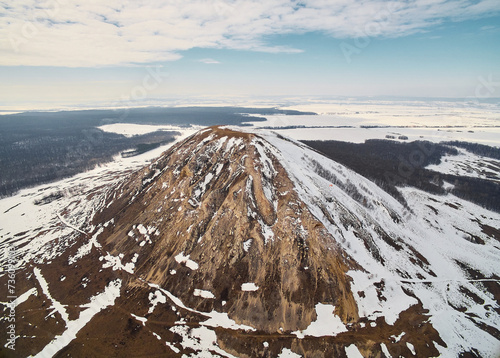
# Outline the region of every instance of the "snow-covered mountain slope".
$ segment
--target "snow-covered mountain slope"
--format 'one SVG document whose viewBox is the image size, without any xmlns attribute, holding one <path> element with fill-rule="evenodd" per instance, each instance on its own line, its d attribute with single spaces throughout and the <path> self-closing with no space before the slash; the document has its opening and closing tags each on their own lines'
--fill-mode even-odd
<svg viewBox="0 0 500 358">
<path fill-rule="evenodd" d="M 3 302 L 8 313 L 12 306 L 16 314 L 16 354 L 23 356 L 104 356 L 280 357 L 431 356 L 456 357 L 466 353 L 484 357 L 497 357 L 500 350 L 500 230 L 500 215 L 452 196 L 436 196 L 409 188 L 400 189 L 409 207 L 405 207 L 372 182 L 298 142 L 267 131 L 241 132 L 241 128 L 212 127 L 201 131 L 168 150 L 154 162 L 140 170 L 101 172 L 100 176 L 83 176 L 0 200 L 2 261 L 17 263 L 14 305 Z M 0 284 L 7 284 L 8 276 L 5 271 Z M 1 353 L 12 353 L 6 346 Z"/>
<path fill-rule="evenodd" d="M 359 263 L 366 272 L 350 270 L 349 274 L 354 280 L 351 288 L 355 295 L 360 315 L 373 318 L 383 316 L 388 323 L 393 322 L 402 311 L 418 301 L 429 311 L 429 320 L 438 331 L 445 344 L 436 346 L 443 356 L 458 356 L 463 350 L 479 352 L 483 356 L 496 356 L 500 354 L 498 305 L 499 293 L 498 288 L 500 265 L 499 250 L 500 246 L 499 215 L 452 196 L 440 197 L 410 188 L 401 189 L 410 209 L 406 210 L 390 196 L 367 180 L 315 153 L 308 152 L 300 143 L 281 140 L 275 136 L 263 135 L 277 150 L 276 154 L 282 161 L 296 184 L 297 191 L 312 212 L 336 238 L 344 250 Z"/>
</svg>

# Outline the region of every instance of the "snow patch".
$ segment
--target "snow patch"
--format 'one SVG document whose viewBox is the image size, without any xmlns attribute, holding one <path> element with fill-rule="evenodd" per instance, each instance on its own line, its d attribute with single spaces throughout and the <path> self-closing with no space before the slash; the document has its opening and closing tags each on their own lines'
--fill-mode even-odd
<svg viewBox="0 0 500 358">
<path fill-rule="evenodd" d="M 215 311 L 211 311 L 210 313 L 203 313 L 211 318 L 200 323 L 201 325 L 206 326 L 217 328 L 218 327 L 235 330 L 256 331 L 253 327 L 236 323 L 235 321 L 229 318 L 227 313 L 223 313 Z"/>
<path fill-rule="evenodd" d="M 199 267 L 199 265 L 194 261 L 190 259 L 189 260 L 190 255 L 185 256 L 183 252 L 182 252 L 175 256 L 175 261 L 180 264 L 184 263 L 186 266 L 192 270 L 197 270 Z"/>
<path fill-rule="evenodd" d="M 131 316 L 142 323 L 142 324 L 144 327 L 147 321 L 147 318 L 138 316 L 134 314 L 131 313 Z"/>
<path fill-rule="evenodd" d="M 183 325 L 179 325 L 170 328 L 170 331 L 177 334 L 182 337 L 181 346 L 185 349 L 191 349 L 198 353 L 196 357 L 213 357 L 212 352 L 228 358 L 237 358 L 232 355 L 222 350 L 217 344 L 217 337 L 215 332 L 206 327 L 190 328 Z"/>
<path fill-rule="evenodd" d="M 317 316 L 316 321 L 312 322 L 305 330 L 292 332 L 294 334 L 299 338 L 303 338 L 306 336 L 322 337 L 325 336 L 335 336 L 339 333 L 347 331 L 346 327 L 340 318 L 340 317 L 334 314 L 335 306 L 326 304 L 318 303 L 315 307 L 316 312 Z"/>
<path fill-rule="evenodd" d="M 298 354 L 294 353 L 294 352 L 287 348 L 283 348 L 281 352 L 277 357 L 278 358 L 302 358 L 302 356 Z"/>
<path fill-rule="evenodd" d="M 104 224 L 103 226 L 106 228 L 107 227 L 111 224 L 112 226 L 114 223 L 114 218 L 111 219 L 105 223 Z"/>
<path fill-rule="evenodd" d="M 261 231 L 264 238 L 264 241 L 266 245 L 270 242 L 273 242 L 274 240 L 274 233 L 271 227 L 266 224 L 263 220 L 259 218 L 258 221 L 261 227 Z"/>
<path fill-rule="evenodd" d="M 414 347 L 413 344 L 409 343 L 411 342 L 406 342 L 406 344 L 408 348 L 414 356 L 415 354 L 416 356 L 416 352 Z"/>
<path fill-rule="evenodd" d="M 129 263 L 123 265 L 121 260 L 123 259 L 124 255 L 120 254 L 117 256 L 112 256 L 108 251 L 106 256 L 101 256 L 98 261 L 105 261 L 102 267 L 107 268 L 111 267 L 113 271 L 120 270 L 126 271 L 130 274 L 134 273 L 135 266 L 135 262 L 137 261 L 138 254 L 136 253 Z"/>
<path fill-rule="evenodd" d="M 71 224 L 62 218 L 62 216 L 58 213 L 56 213 L 57 216 L 62 223 L 68 227 L 71 228 L 76 231 L 84 235 L 87 235 L 87 233 L 81 230 L 75 226 Z"/>
<path fill-rule="evenodd" d="M 173 344 L 169 342 L 165 342 L 165 343 L 170 349 L 176 353 L 180 353 L 180 349 L 179 349 L 173 345 Z"/>
<path fill-rule="evenodd" d="M 149 225 L 147 229 L 143 224 L 139 224 L 137 227 L 137 229 L 142 236 L 144 237 L 145 241 L 142 241 L 140 246 L 144 246 L 146 242 L 150 244 L 152 244 L 152 242 L 150 238 L 150 235 L 157 229 L 154 227 L 150 226 Z"/>
<path fill-rule="evenodd" d="M 351 288 L 357 303 L 359 312 L 361 317 L 365 317 L 374 320 L 378 317 L 384 317 L 388 324 L 393 325 L 399 317 L 399 314 L 419 302 L 414 298 L 407 295 L 402 291 L 400 283 L 398 279 L 388 279 L 392 274 L 388 272 L 384 273 L 385 279 L 381 279 L 380 276 L 372 275 L 359 271 L 349 271 L 347 274 L 354 279 L 351 283 Z M 382 281 L 385 286 L 383 290 L 379 289 L 374 285 Z M 385 299 L 379 299 L 379 295 L 383 295 Z"/>
<path fill-rule="evenodd" d="M 352 345 L 348 346 L 345 348 L 345 352 L 348 358 L 364 358 L 363 356 L 358 349 L 354 344 L 350 344 Z"/>
<path fill-rule="evenodd" d="M 134 136 L 147 134 L 152 133 L 158 131 L 181 131 L 185 130 L 185 127 L 180 127 L 168 125 L 150 125 L 144 124 L 122 123 L 115 123 L 113 124 L 102 125 L 98 128 L 105 132 L 114 133 L 122 135 L 129 138 Z"/>
<path fill-rule="evenodd" d="M 244 241 L 243 243 L 243 247 L 245 252 L 248 252 L 251 246 L 253 240 L 251 239 Z"/>
<path fill-rule="evenodd" d="M 102 246 L 97 242 L 97 237 L 105 230 L 102 226 L 92 237 L 88 242 L 80 247 L 75 255 L 69 258 L 68 261 L 69 265 L 72 265 L 77 261 L 90 253 L 93 247 L 99 248 Z"/>
<path fill-rule="evenodd" d="M 149 307 L 148 314 L 153 313 L 154 310 L 159 303 L 161 303 L 165 304 L 166 302 L 166 296 L 164 296 L 160 290 L 156 290 L 153 294 L 153 292 L 149 293 L 149 295 L 148 297 L 150 301 L 151 307 Z"/>
<path fill-rule="evenodd" d="M 13 302 L 8 302 L 10 303 L 5 302 L 1 302 L 3 305 L 14 308 L 18 306 L 28 300 L 28 298 L 32 295 L 37 296 L 38 292 L 37 288 L 32 288 L 16 298 Z"/>
<path fill-rule="evenodd" d="M 385 357 L 389 358 L 393 358 L 392 357 L 389 351 L 388 350 L 387 345 L 386 347 L 385 343 L 382 343 L 380 344 L 381 348 L 382 351 L 385 356 Z"/>
<path fill-rule="evenodd" d="M 241 285 L 241 289 L 242 291 L 251 292 L 256 291 L 260 288 L 254 283 L 249 282 L 248 283 L 244 283 Z"/>
<path fill-rule="evenodd" d="M 394 343 L 395 341 L 396 343 L 400 341 L 401 339 L 405 334 L 405 332 L 402 332 L 399 336 L 393 335 L 390 337 L 394 339 Z"/>
<path fill-rule="evenodd" d="M 196 296 L 208 299 L 214 299 L 215 297 L 212 292 L 206 290 L 196 289 L 195 289 L 193 293 L 194 296 Z"/>
<path fill-rule="evenodd" d="M 49 309 L 52 308 L 54 309 L 46 317 L 50 317 L 53 313 L 58 312 L 63 320 L 64 320 L 67 326 L 69 321 L 69 317 L 67 312 L 65 306 L 51 296 L 47 282 L 43 276 L 39 268 L 35 267 L 33 272 L 42 289 L 42 291 L 45 295 L 52 303 Z"/>
</svg>

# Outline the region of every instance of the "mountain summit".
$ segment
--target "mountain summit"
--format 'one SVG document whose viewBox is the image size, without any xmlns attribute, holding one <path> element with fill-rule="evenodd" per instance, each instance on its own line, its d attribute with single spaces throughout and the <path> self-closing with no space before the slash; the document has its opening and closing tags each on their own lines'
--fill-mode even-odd
<svg viewBox="0 0 500 358">
<path fill-rule="evenodd" d="M 407 188 L 399 188 L 409 206 L 405 206 L 367 179 L 298 142 L 270 132 L 243 132 L 227 127 L 210 127 L 178 143 L 149 165 L 136 172 L 103 172 L 99 176 L 66 182 L 67 186 L 28 196 L 31 205 L 42 202 L 54 214 L 46 218 L 47 226 L 20 233 L 12 232 L 8 244 L 18 246 L 18 297 L 15 303 L 18 333 L 16 353 L 25 356 L 67 356 L 269 357 L 468 356 L 494 357 L 500 350 L 499 239 L 500 216 L 453 196 L 438 196 Z M 13 215 L 27 209 L 27 201 L 9 209 Z"/>
</svg>

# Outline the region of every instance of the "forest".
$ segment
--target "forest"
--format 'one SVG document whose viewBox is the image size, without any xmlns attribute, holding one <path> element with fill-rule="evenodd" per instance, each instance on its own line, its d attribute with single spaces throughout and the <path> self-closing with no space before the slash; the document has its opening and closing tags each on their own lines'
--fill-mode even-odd
<svg viewBox="0 0 500 358">
<path fill-rule="evenodd" d="M 247 122 L 266 120 L 258 115 L 281 114 L 314 114 L 309 112 L 286 111 L 270 108 L 208 107 L 150 107 L 146 108 L 129 108 L 114 110 L 93 110 L 46 112 L 27 112 L 0 116 L 0 197 L 11 195 L 21 189 L 71 176 L 93 168 L 97 165 L 112 160 L 113 156 L 125 151 L 124 156 L 136 155 L 173 141 L 177 132 L 160 131 L 129 138 L 118 134 L 103 132 L 98 127 L 106 124 L 125 123 L 160 125 L 173 125 L 184 127 L 195 125 L 209 126 L 218 124 L 227 125 L 243 125 Z"/>
<path fill-rule="evenodd" d="M 500 213 L 500 183 L 489 180 L 440 173 L 424 168 L 431 164 L 439 164 L 443 155 L 458 155 L 457 149 L 453 147 L 456 143 L 439 144 L 423 141 L 419 141 L 407 143 L 388 140 L 369 140 L 360 144 L 336 141 L 301 141 L 326 156 L 346 166 L 373 181 L 401 202 L 406 205 L 405 201 L 397 187 L 410 186 L 431 193 L 440 195 L 448 192 L 443 187 L 444 180 L 454 186 L 450 192 L 454 195 Z M 458 143 L 457 147 L 465 148 L 476 153 L 495 158 L 500 154 L 500 149 L 486 146 L 466 143 Z"/>
</svg>

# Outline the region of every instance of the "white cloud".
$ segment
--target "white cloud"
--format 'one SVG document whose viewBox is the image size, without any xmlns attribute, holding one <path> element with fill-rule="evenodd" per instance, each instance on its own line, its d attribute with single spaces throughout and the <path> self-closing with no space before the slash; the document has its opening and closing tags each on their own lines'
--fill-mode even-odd
<svg viewBox="0 0 500 358">
<path fill-rule="evenodd" d="M 287 46 L 276 46 L 265 41 L 268 36 L 273 35 L 319 31 L 338 38 L 348 38 L 366 36 L 398 37 L 420 32 L 446 20 L 459 21 L 499 13 L 500 2 L 496 0 L 414 0 L 409 2 L 378 0 L 355 1 L 345 0 L 230 0 L 55 0 L 41 3 L 37 0 L 0 1 L 0 66 L 24 65 L 31 66 L 46 65 L 76 67 L 81 65 L 85 67 L 147 63 L 180 59 L 179 52 L 196 47 L 238 49 L 276 53 L 298 53 L 302 50 Z"/>
<path fill-rule="evenodd" d="M 210 58 L 204 58 L 206 59 L 201 59 L 198 61 L 206 64 L 220 64 L 221 62 Z"/>
<path fill-rule="evenodd" d="M 495 30 L 498 28 L 495 26 L 489 25 L 491 26 L 483 26 L 479 29 L 482 31 L 490 31 Z"/>
</svg>

